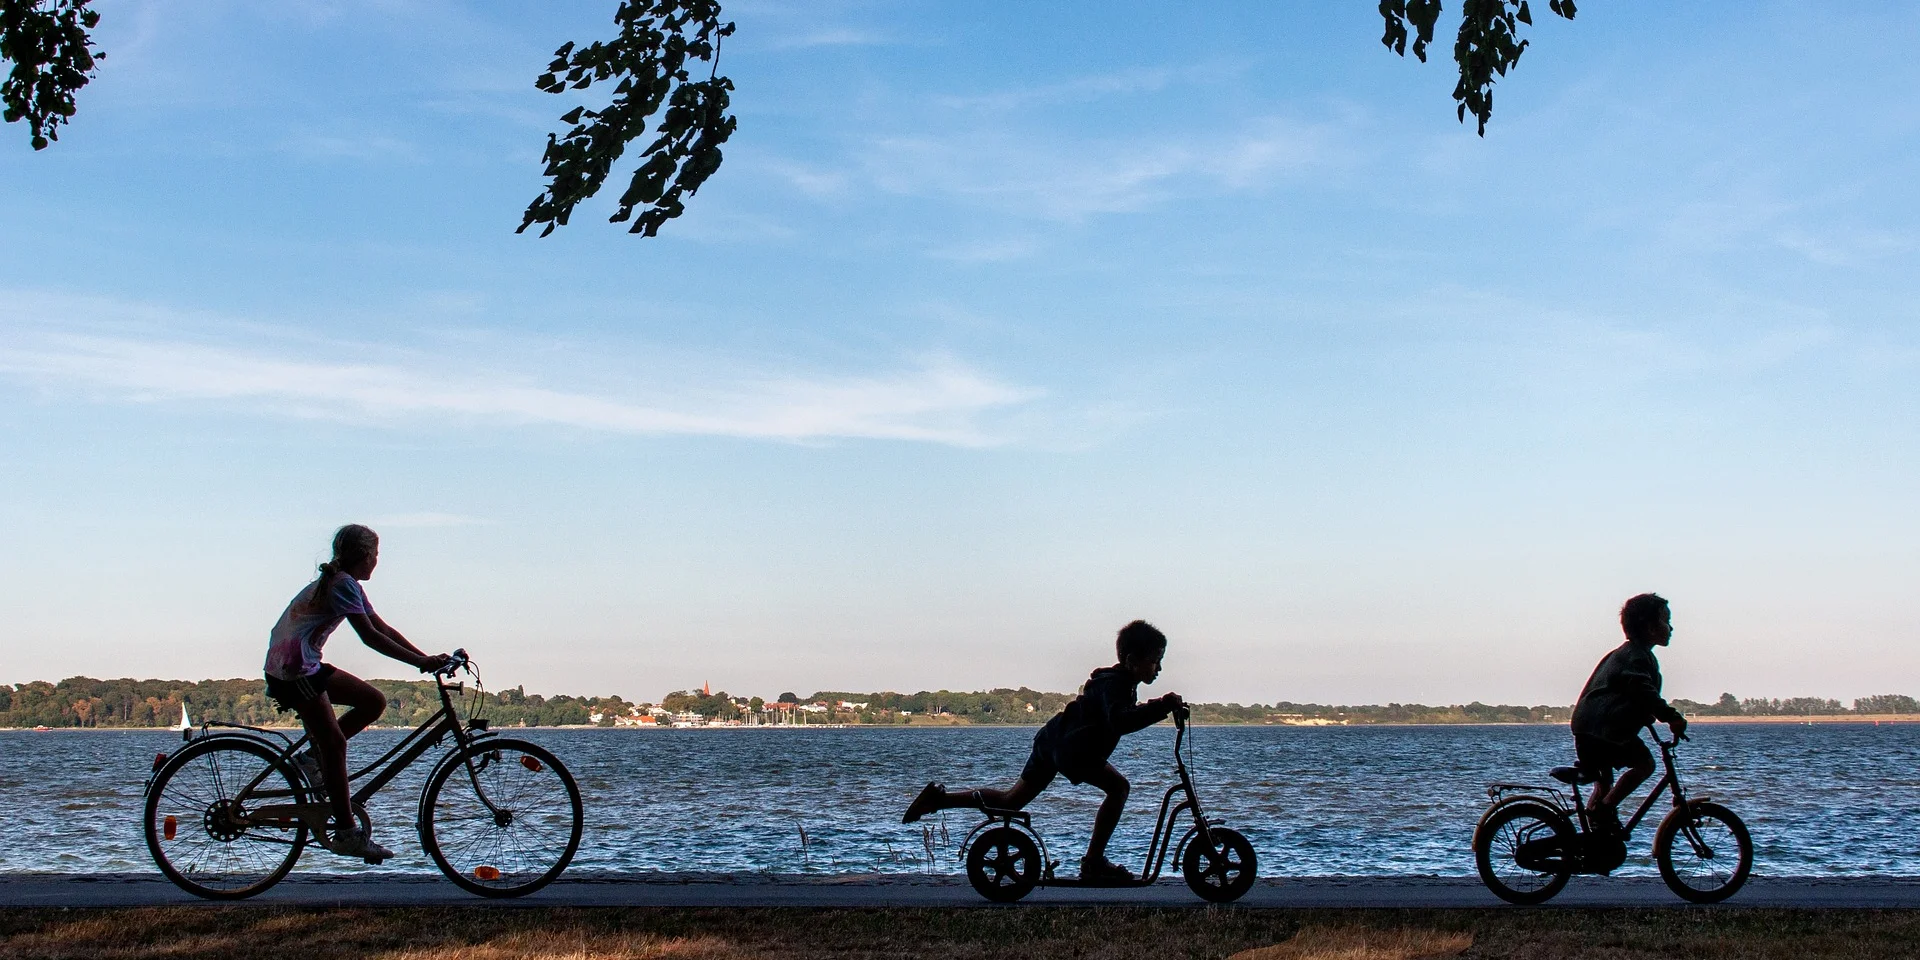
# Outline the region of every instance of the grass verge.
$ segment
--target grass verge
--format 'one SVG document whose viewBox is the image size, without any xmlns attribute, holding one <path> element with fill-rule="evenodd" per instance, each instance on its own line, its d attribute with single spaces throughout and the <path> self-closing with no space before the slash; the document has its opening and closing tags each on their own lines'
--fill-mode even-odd
<svg viewBox="0 0 1920 960">
<path fill-rule="evenodd" d="M 1701 910 L 1299 910 L 1109 907 L 1055 907 L 1000 909 L 829 909 L 497 908 L 475 907 L 340 909 L 184 907 L 129 909 L 0 909 L 0 956 L 15 960 L 80 957 L 96 960 L 300 960 L 347 957 L 407 960 L 641 960 L 908 958 L 1007 960 L 1011 958 L 1224 958 L 1245 953 L 1241 960 L 1416 960 L 1423 957 L 1508 958 L 1744 958 L 1792 960 L 1912 958 L 1920 941 L 1920 912 L 1745 909 Z"/>
</svg>

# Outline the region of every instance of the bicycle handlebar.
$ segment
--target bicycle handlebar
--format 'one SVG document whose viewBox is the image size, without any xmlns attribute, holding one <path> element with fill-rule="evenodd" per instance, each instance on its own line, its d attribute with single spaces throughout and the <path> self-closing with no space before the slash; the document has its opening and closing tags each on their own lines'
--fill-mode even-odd
<svg viewBox="0 0 1920 960">
<path fill-rule="evenodd" d="M 437 677 L 451 677 L 460 671 L 471 667 L 471 660 L 464 649 L 455 649 L 449 656 L 448 661 L 433 673 Z"/>
</svg>

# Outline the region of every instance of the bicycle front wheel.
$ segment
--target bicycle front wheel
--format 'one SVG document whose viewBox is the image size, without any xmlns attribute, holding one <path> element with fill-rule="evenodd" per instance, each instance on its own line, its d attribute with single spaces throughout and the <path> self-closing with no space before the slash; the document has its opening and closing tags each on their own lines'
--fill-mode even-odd
<svg viewBox="0 0 1920 960">
<path fill-rule="evenodd" d="M 306 824 L 297 816 L 261 812 L 266 806 L 289 807 L 308 802 L 303 781 L 271 745 L 245 737 L 223 736 L 196 741 L 169 760 L 156 776 L 146 798 L 143 833 L 151 855 L 163 874 L 184 890 L 208 899 L 242 899 L 273 886 L 291 870 L 309 836 Z"/>
<path fill-rule="evenodd" d="M 1654 856 L 1664 881 L 1676 894 L 1693 903 L 1717 903 L 1730 897 L 1744 884 L 1751 870 L 1753 856 L 1750 836 L 1744 823 L 1727 808 L 1711 802 L 1697 802 L 1671 812 L 1661 824 L 1654 841 Z"/>
<path fill-rule="evenodd" d="M 583 827 L 583 809 L 579 790 L 571 774 L 549 751 L 529 742 L 510 739 L 490 739 L 472 743 L 437 771 L 426 790 L 420 827 L 423 846 L 440 870 L 461 888 L 486 897 L 518 897 L 532 892 L 551 882 L 566 868 L 578 849 Z"/>
</svg>

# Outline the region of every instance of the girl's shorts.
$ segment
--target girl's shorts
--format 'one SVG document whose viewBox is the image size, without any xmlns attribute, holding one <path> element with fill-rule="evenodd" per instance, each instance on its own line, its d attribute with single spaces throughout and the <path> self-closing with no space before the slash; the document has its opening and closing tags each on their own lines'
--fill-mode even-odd
<svg viewBox="0 0 1920 960">
<path fill-rule="evenodd" d="M 325 694 L 328 680 L 337 669 L 331 665 L 323 663 L 314 673 L 290 680 L 266 675 L 266 693 L 285 710 L 297 712 L 309 705 Z"/>
</svg>

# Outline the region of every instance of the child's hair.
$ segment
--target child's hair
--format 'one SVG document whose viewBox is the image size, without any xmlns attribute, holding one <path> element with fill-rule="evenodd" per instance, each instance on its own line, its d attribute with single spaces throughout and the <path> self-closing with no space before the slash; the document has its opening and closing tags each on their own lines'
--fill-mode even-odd
<svg viewBox="0 0 1920 960">
<path fill-rule="evenodd" d="M 377 550 L 379 539 L 375 531 L 361 524 L 347 524 L 337 530 L 332 542 L 332 559 L 319 565 L 320 576 L 312 597 L 312 603 L 317 607 L 329 602 L 331 586 L 336 575 L 343 573 L 346 565 L 359 562 L 370 556 Z"/>
<path fill-rule="evenodd" d="M 1669 610 L 1668 601 L 1655 593 L 1644 593 L 1628 599 L 1620 610 L 1620 620 L 1623 631 L 1630 640 L 1639 640 L 1649 635 L 1655 627 L 1662 613 Z"/>
<path fill-rule="evenodd" d="M 1116 638 L 1116 652 L 1122 662 L 1131 656 L 1159 654 L 1164 653 L 1168 643 L 1166 636 L 1151 624 L 1143 620 L 1135 620 L 1120 629 Z"/>
</svg>

